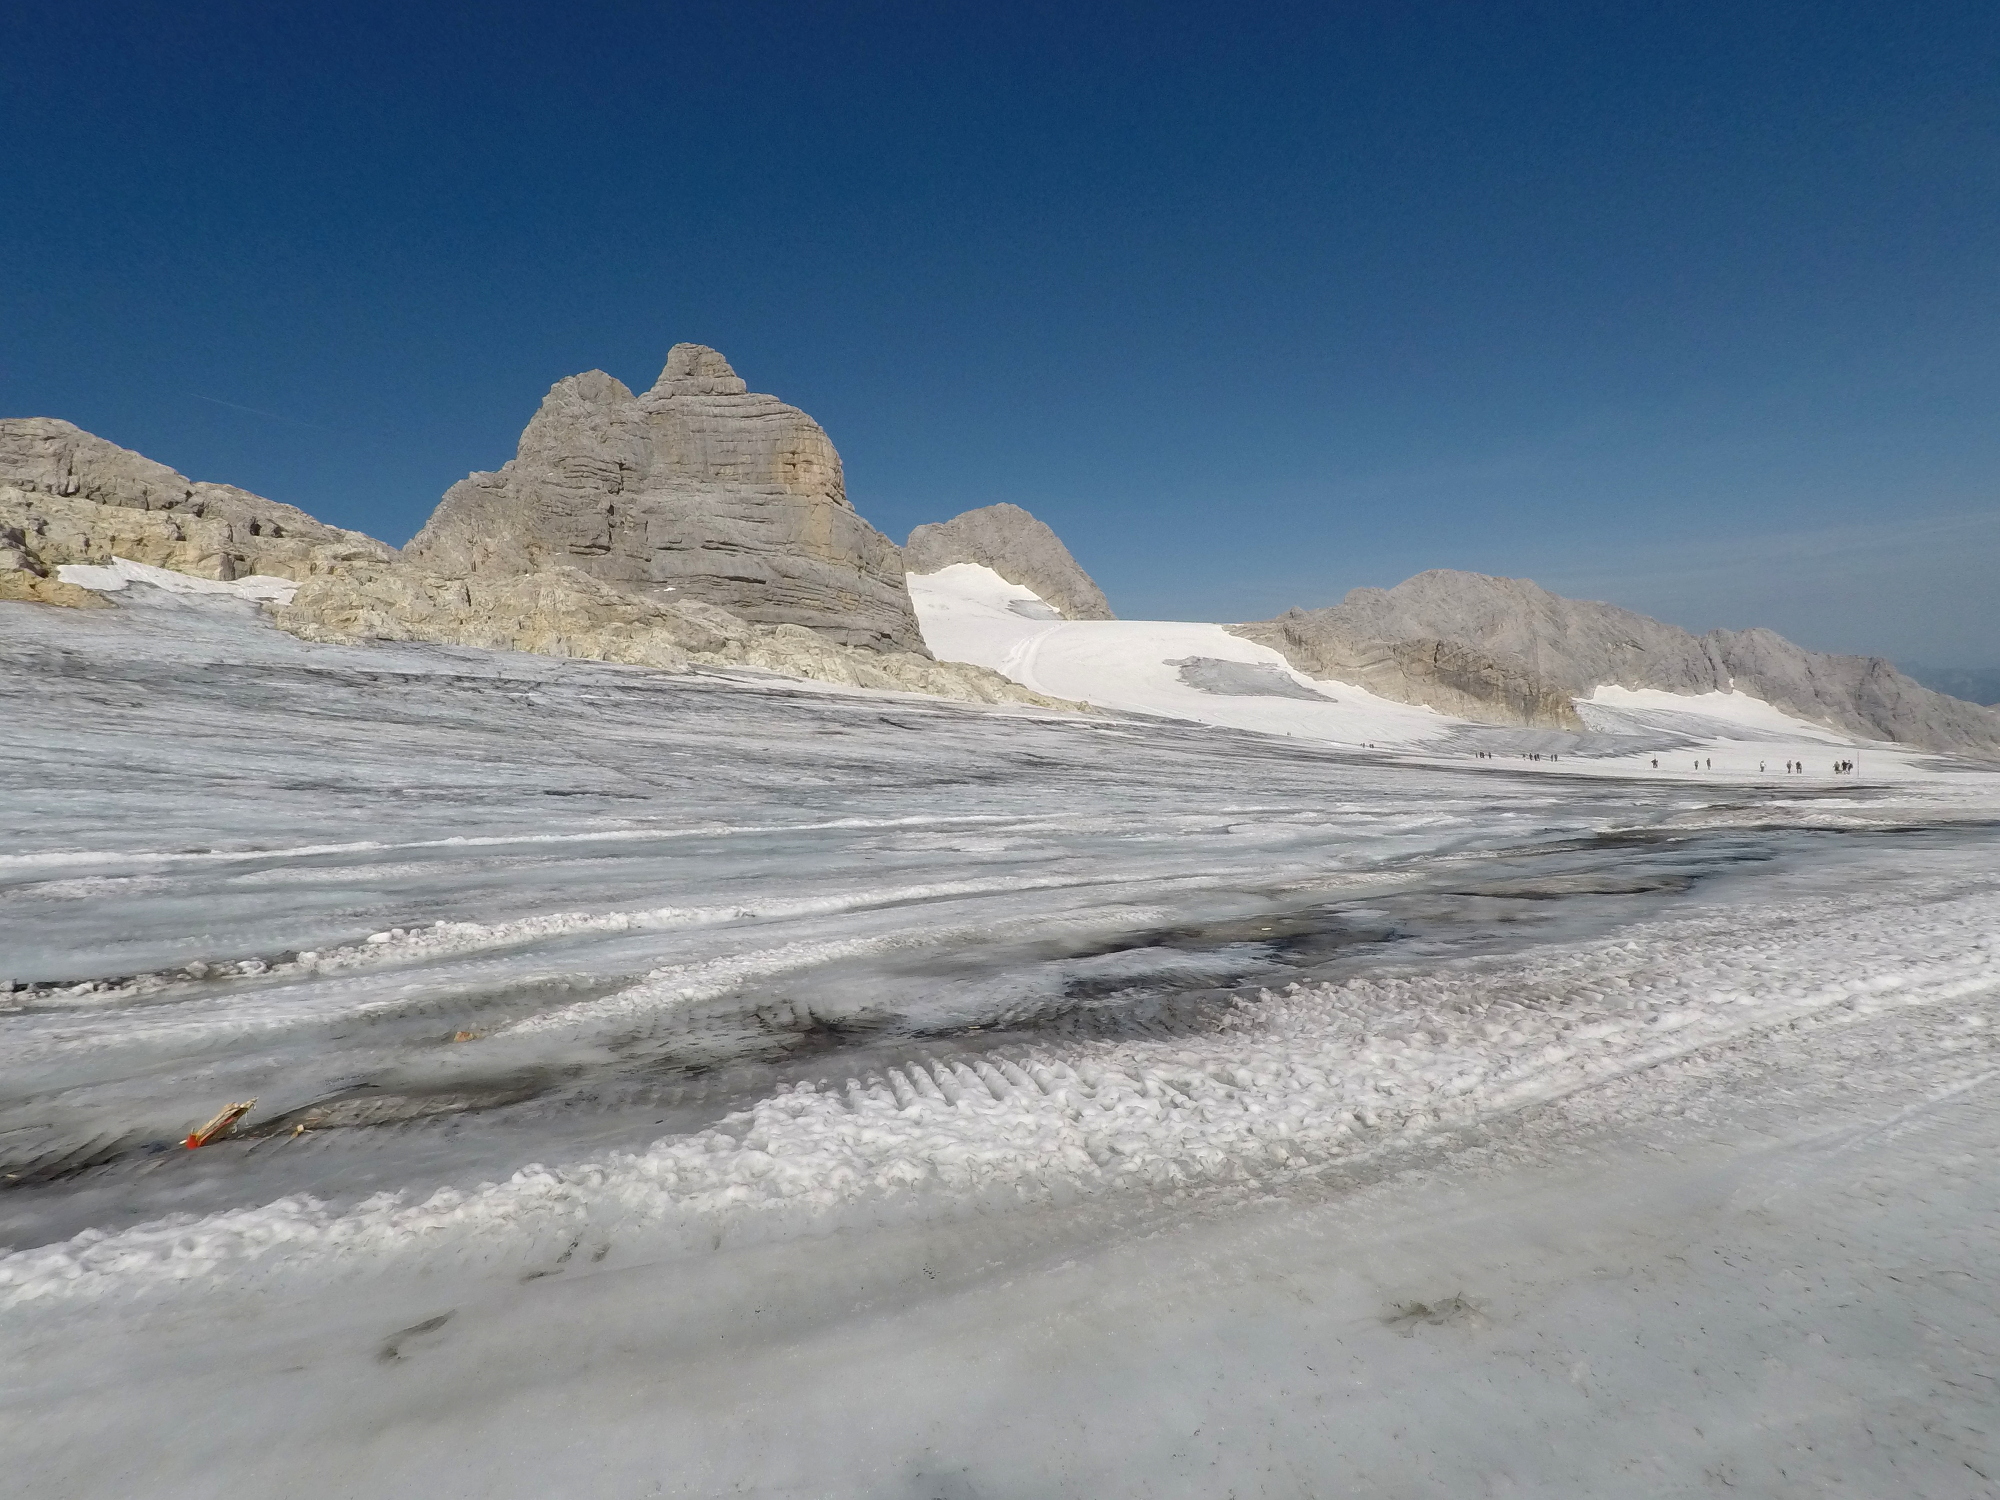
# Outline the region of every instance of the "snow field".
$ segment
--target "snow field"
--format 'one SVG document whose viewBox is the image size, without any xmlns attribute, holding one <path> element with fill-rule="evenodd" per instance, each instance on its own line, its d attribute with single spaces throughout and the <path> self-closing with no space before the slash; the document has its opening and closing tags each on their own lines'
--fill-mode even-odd
<svg viewBox="0 0 2000 1500">
<path fill-rule="evenodd" d="M 1267 994 L 1213 1035 L 1037 1049 L 781 1091 L 701 1132 L 558 1167 L 535 1165 L 478 1188 L 383 1194 L 343 1211 L 306 1197 L 105 1233 L 0 1257 L 0 1306 L 22 1309 L 184 1286 L 215 1288 L 420 1260 L 472 1262 L 570 1237 L 623 1253 L 706 1247 L 760 1220 L 783 1234 L 820 1233 L 867 1205 L 1023 1200 L 1116 1188 L 1166 1189 L 1332 1163 L 1428 1132 L 1460 1126 L 1776 1026 L 1855 1020 L 1898 1007 L 1964 1004 L 1970 1029 L 2000 1021 L 2000 876 L 1977 869 L 1848 899 L 1819 897 L 1756 910 L 1725 909 L 1629 928 L 1620 938 Z"/>
<path fill-rule="evenodd" d="M 134 583 L 148 584 L 174 594 L 205 594 L 251 601 L 290 602 L 298 586 L 295 580 L 267 575 L 253 575 L 233 580 L 212 580 L 127 559 L 114 557 L 110 565 L 66 564 L 57 569 L 59 580 L 99 592 L 121 592 Z"/>
<path fill-rule="evenodd" d="M 23 1176 L 0 1200 L 1 1423 L 11 1490 L 32 1496 L 752 1494 L 771 1499 L 1360 1494 L 1989 1494 L 2000 1001 L 1996 782 L 1970 773 L 1848 785 L 1711 776 L 1469 760 L 1459 739 L 1378 753 L 1170 719 L 1035 716 L 467 650 L 314 647 L 277 634 L 243 599 L 133 587 L 75 620 L 20 605 L 1 634 L 0 969 L 0 1003 L 0 1143 Z M 1204 637 L 1161 650 L 1145 691 L 1255 707 L 1277 670 Z M 1783 759 L 1755 704 L 1597 705 L 1632 736 L 1682 733 Z M 169 1141 L 226 1101 L 259 1097 L 238 1138 L 194 1153 Z"/>
<path fill-rule="evenodd" d="M 1026 617 L 1009 606 L 1042 604 L 1036 595 L 981 566 L 963 564 L 907 579 L 927 645 L 940 657 L 989 667 L 1036 691 L 1109 708 L 1279 735 L 1293 735 L 1342 744 L 1410 745 L 1439 736 L 1455 722 L 1429 709 L 1391 702 L 1356 687 L 1312 681 L 1293 670 L 1279 652 L 1232 635 L 1220 625 L 1153 621 L 1068 622 Z M 1218 694 L 1187 685 L 1177 663 L 1191 659 L 1243 664 L 1290 682 L 1314 698 Z"/>
<path fill-rule="evenodd" d="M 1377 697 L 1358 686 L 1306 678 L 1273 650 L 1232 635 L 1220 625 L 1153 621 L 1050 621 L 1038 596 L 981 566 L 961 564 L 907 580 L 927 644 L 939 658 L 987 666 L 1034 690 L 1123 712 L 1155 715 L 1268 734 L 1400 752 L 1465 756 L 1478 746 L 1496 756 L 1488 765 L 1518 769 L 1531 749 L 1544 754 L 1536 770 L 1569 775 L 1628 775 L 1701 783 L 1757 781 L 1773 784 L 1830 780 L 1833 760 L 1857 758 L 1868 780 L 1922 781 L 1957 774 L 1931 754 L 1854 737 L 1796 717 L 1741 692 L 1688 695 L 1604 685 L 1576 705 L 1591 734 L 1579 739 L 1562 731 L 1500 730 Z M 1207 691 L 1186 681 L 1181 664 L 1194 660 L 1240 664 L 1273 685 L 1261 695 L 1246 681 L 1227 691 Z M 1805 762 L 1808 774 L 1788 778 L 1782 767 L 1792 759 Z"/>
</svg>

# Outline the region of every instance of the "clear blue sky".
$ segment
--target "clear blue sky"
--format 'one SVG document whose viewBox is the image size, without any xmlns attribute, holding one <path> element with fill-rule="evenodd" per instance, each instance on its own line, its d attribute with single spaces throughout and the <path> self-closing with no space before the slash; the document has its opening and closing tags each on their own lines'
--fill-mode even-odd
<svg viewBox="0 0 2000 1500">
<path fill-rule="evenodd" d="M 201 478 L 233 482 L 400 543 L 464 472 L 499 466 L 549 383 L 592 366 L 647 385 L 675 340 L 715 344 L 750 382 L 812 412 L 841 448 L 857 508 L 889 533 L 1003 499 L 1048 519 L 1129 617 L 1253 618 L 1437 565 L 1513 574 L 1699 627 L 1766 623 L 1813 647 L 1973 665 L 2000 658 L 2000 5 L 1922 3 L 1121 5 L 196 4 L 12 6 L 0 52 L 0 169 L 9 210 L 0 243 L 0 414 L 61 416 Z"/>
</svg>

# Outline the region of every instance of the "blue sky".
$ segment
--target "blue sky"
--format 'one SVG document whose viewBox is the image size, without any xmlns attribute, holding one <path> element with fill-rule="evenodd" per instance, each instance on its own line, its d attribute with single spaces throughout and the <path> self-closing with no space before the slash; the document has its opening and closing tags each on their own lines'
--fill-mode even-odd
<svg viewBox="0 0 2000 1500">
<path fill-rule="evenodd" d="M 982 5 L 498 4 L 472 6 L 46 5 L 9 16 L 0 166 L 11 214 L 0 244 L 0 414 L 61 416 L 200 478 L 233 482 L 400 543 L 464 472 L 499 466 L 549 383 L 593 366 L 644 386 L 677 339 L 717 345 L 749 381 L 811 411 L 841 448 L 855 505 L 892 536 L 975 505 L 1013 500 L 1054 524 L 1126 616 L 1244 619 L 1443 565 L 1526 577 L 1695 627 L 1769 624 L 1809 646 L 1977 666 L 2000 655 L 2000 6 L 1765 4 Z"/>
</svg>

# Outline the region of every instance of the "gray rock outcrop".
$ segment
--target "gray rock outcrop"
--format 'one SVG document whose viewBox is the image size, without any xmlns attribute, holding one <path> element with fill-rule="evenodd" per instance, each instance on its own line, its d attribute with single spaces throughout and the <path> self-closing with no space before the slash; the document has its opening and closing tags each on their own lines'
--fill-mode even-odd
<svg viewBox="0 0 2000 1500">
<path fill-rule="evenodd" d="M 1433 637 L 1387 640 L 1358 633 L 1330 610 L 1310 611 L 1294 609 L 1272 620 L 1229 626 L 1230 632 L 1279 651 L 1299 671 L 1314 678 L 1356 685 L 1388 700 L 1432 707 L 1440 712 L 1478 722 L 1578 731 L 1585 728 L 1570 695 L 1519 663 L 1501 659 L 1458 642 Z"/>
<path fill-rule="evenodd" d="M 485 571 L 455 576 L 403 560 L 385 564 L 355 564 L 302 583 L 289 602 L 271 608 L 277 624 L 302 638 L 328 642 L 415 641 L 506 650 L 681 670 L 694 666 L 744 666 L 828 683 L 920 693 L 972 702 L 1029 704 L 1070 709 L 1083 707 L 1034 693 L 983 667 L 935 661 L 926 654 L 846 648 L 801 625 L 750 623 L 719 607 L 689 599 L 664 602 L 615 587 L 575 567 L 557 566 L 526 572 Z"/>
<path fill-rule="evenodd" d="M 229 486 L 189 481 L 171 469 L 58 420 L 0 420 L 0 601 L 105 608 L 105 595 L 55 576 L 65 563 L 109 564 L 117 557 L 220 582 L 260 574 L 298 580 L 292 599 L 269 608 L 278 626 L 307 639 L 338 642 L 423 641 L 681 669 L 697 666 L 741 666 L 829 683 L 931 694 L 965 701 L 1081 708 L 1033 693 L 982 667 L 933 661 L 925 652 L 853 649 L 794 622 L 757 623 L 687 595 L 645 596 L 553 560 L 561 554 L 546 548 L 494 549 L 480 559 L 445 551 L 464 571 L 434 569 L 360 533 L 333 528 L 292 507 Z M 734 378 L 692 359 L 681 381 L 696 394 L 729 387 Z M 876 534 L 893 567 L 897 549 Z M 836 487 L 839 461 L 825 448 Z M 798 446 L 811 459 L 811 430 Z M 908 600 L 895 565 L 896 591 Z"/>
<path fill-rule="evenodd" d="M 474 474 L 452 487 L 405 555 L 434 572 L 466 577 L 572 567 L 655 604 L 687 600 L 719 606 L 754 624 L 804 626 L 843 646 L 924 653 L 897 547 L 856 513 L 846 497 L 840 459 L 824 431 L 806 414 L 768 395 L 752 394 L 719 353 L 702 345 L 678 344 L 652 389 L 638 396 L 610 375 L 595 370 L 556 383 L 523 433 L 516 456 L 496 472 Z"/>
<path fill-rule="evenodd" d="M 386 560 L 394 550 L 373 538 L 322 523 L 301 510 L 228 485 L 191 481 L 170 468 L 58 419 L 0 419 L 0 530 L 17 533 L 10 547 L 25 564 L 15 571 L 48 573 L 66 563 L 108 564 L 115 555 L 209 579 L 226 580 L 257 574 L 297 579 L 312 576 L 349 561 Z"/>
<path fill-rule="evenodd" d="M 948 521 L 918 526 L 910 535 L 902 553 L 906 572 L 923 575 L 957 564 L 976 564 L 990 569 L 1007 581 L 1031 590 L 1068 620 L 1110 620 L 1115 618 L 1102 591 L 1076 561 L 1053 530 L 1022 507 L 1003 503 L 967 511 Z"/>
<path fill-rule="evenodd" d="M 1900 671 L 1923 686 L 1955 698 L 2000 709 L 2000 667 L 1972 668 L 1960 667 L 1956 668 L 1906 662 L 1897 663 Z"/>
<path fill-rule="evenodd" d="M 1390 589 L 1354 589 L 1339 605 L 1231 627 L 1232 632 L 1277 649 L 1307 675 L 1354 683 L 1382 696 L 1485 722 L 1563 729 L 1582 729 L 1572 700 L 1603 686 L 1659 689 L 1678 694 L 1741 690 L 1789 713 L 1848 733 L 1933 750 L 1990 754 L 2000 749 L 2000 713 L 1927 690 L 1882 659 L 1808 652 L 1767 630 L 1714 631 L 1702 637 L 1609 604 L 1565 599 L 1526 581 L 1434 569 Z"/>
<path fill-rule="evenodd" d="M 63 581 L 54 575 L 38 554 L 30 550 L 24 527 L 0 525 L 0 601 L 37 603 L 74 608 L 103 607 L 107 602 L 97 593 Z M 22 493 L 0 487 L 0 508 L 6 508 L 8 497 Z"/>
</svg>

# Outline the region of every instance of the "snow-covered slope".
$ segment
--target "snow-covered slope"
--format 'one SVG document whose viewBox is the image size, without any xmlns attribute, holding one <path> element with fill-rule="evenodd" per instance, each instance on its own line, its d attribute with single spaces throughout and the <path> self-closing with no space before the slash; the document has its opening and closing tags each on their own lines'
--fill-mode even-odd
<svg viewBox="0 0 2000 1500">
<path fill-rule="evenodd" d="M 1356 688 L 1317 683 L 1294 671 L 1278 651 L 1238 638 L 1217 624 L 1149 621 L 1064 621 L 1030 590 L 975 564 L 959 564 L 907 579 L 928 647 L 940 658 L 986 665 L 1039 692 L 1131 712 L 1349 745 L 1418 743 L 1443 735 L 1456 722 L 1426 708 L 1390 702 Z"/>
<path fill-rule="evenodd" d="M 1835 763 L 1858 762 L 1870 778 L 1911 779 L 1953 773 L 1934 755 L 1866 740 L 1797 717 L 1740 691 L 1688 693 L 1603 686 L 1574 705 L 1586 732 L 1496 727 L 1377 697 L 1360 687 L 1305 676 L 1276 651 L 1212 623 L 1062 620 L 1029 590 L 977 565 L 961 564 L 907 580 L 929 648 L 940 658 L 988 666 L 1034 690 L 1112 709 L 1336 744 L 1446 756 L 1498 757 L 1583 774 L 1785 782 L 1832 777 Z"/>
</svg>

